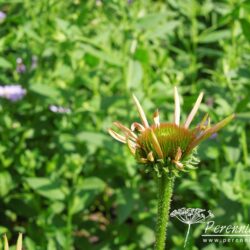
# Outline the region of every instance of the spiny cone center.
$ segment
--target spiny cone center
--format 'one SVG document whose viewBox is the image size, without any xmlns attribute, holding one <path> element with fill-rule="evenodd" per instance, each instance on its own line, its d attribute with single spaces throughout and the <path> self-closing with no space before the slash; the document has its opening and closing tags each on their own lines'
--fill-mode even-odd
<svg viewBox="0 0 250 250">
<path fill-rule="evenodd" d="M 152 151 L 155 157 L 157 158 L 157 152 L 154 146 L 152 135 L 150 130 L 152 129 L 157 138 L 163 154 L 164 158 L 165 159 L 169 157 L 172 159 L 174 159 L 177 152 L 178 148 L 180 148 L 184 157 L 188 146 L 193 139 L 195 138 L 195 134 L 191 131 L 183 127 L 178 126 L 173 123 L 161 123 L 158 127 L 154 125 L 142 132 L 138 138 L 137 143 L 141 146 L 136 151 L 138 157 L 143 158 L 147 158 L 148 153 Z"/>
</svg>

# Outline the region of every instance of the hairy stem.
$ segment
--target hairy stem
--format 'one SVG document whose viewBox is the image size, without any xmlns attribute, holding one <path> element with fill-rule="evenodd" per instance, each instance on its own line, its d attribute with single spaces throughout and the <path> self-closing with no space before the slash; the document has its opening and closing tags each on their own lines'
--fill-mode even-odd
<svg viewBox="0 0 250 250">
<path fill-rule="evenodd" d="M 161 177 L 158 180 L 158 207 L 157 222 L 156 237 L 155 250 L 165 250 L 166 239 L 167 227 L 169 219 L 169 215 L 170 205 L 173 189 L 174 179 L 174 177 L 169 177 L 169 175 L 165 173 L 163 173 Z"/>
</svg>

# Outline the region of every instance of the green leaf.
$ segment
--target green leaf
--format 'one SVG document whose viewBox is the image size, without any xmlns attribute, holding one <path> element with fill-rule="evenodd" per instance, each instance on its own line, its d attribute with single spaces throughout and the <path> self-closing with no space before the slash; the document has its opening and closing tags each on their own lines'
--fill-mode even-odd
<svg viewBox="0 0 250 250">
<path fill-rule="evenodd" d="M 219 31 L 214 31 L 209 33 L 205 32 L 204 33 L 200 35 L 198 39 L 199 43 L 210 43 L 219 42 L 220 40 L 230 38 L 231 33 L 230 32 L 229 30 L 221 30 Z"/>
<path fill-rule="evenodd" d="M 84 179 L 83 184 L 81 189 L 84 190 L 95 190 L 99 192 L 103 191 L 105 187 L 105 185 L 106 185 L 104 181 L 97 177 L 89 177 Z"/>
<path fill-rule="evenodd" d="M 73 214 L 77 213 L 85 209 L 93 202 L 97 195 L 104 191 L 105 186 L 106 186 L 105 182 L 100 179 L 96 177 L 89 177 L 84 179 L 83 183 L 78 187 L 76 192 L 73 198 L 73 201 L 71 205 L 70 213 Z"/>
<path fill-rule="evenodd" d="M 148 34 L 146 34 L 146 37 L 151 39 L 160 38 L 165 38 L 166 34 L 171 34 L 179 25 L 180 23 L 181 22 L 173 20 L 175 21 L 165 21 L 167 22 L 163 24 L 156 27 L 148 32 Z"/>
<path fill-rule="evenodd" d="M 241 19 L 240 21 L 242 30 L 245 37 L 248 41 L 249 43 L 250 41 L 250 23 L 249 21 L 245 19 Z"/>
<path fill-rule="evenodd" d="M 13 183 L 11 175 L 6 171 L 2 172 L 0 172 L 0 197 L 3 197 L 8 194 L 13 187 L 14 187 L 14 183 Z"/>
<path fill-rule="evenodd" d="M 81 132 L 76 135 L 76 139 L 80 142 L 85 142 L 92 145 L 99 146 L 103 146 L 106 139 L 107 141 L 108 137 L 108 136 L 104 134 L 96 132 L 92 132 L 85 131 Z"/>
<path fill-rule="evenodd" d="M 124 222 L 130 215 L 133 209 L 134 204 L 134 200 L 132 195 L 133 193 L 134 192 L 130 189 L 125 188 L 127 189 L 122 189 L 118 191 L 117 200 L 117 209 L 118 221 L 120 224 Z"/>
<path fill-rule="evenodd" d="M 62 187 L 60 183 L 58 181 L 54 181 L 48 178 L 40 177 L 35 177 L 33 178 L 27 178 L 25 179 L 28 185 L 33 189 L 39 194 L 49 199 L 54 200 L 63 200 L 65 197 L 65 195 L 63 191 L 62 192 Z"/>
<path fill-rule="evenodd" d="M 143 75 L 143 71 L 140 62 L 132 60 L 130 60 L 128 65 L 127 76 L 127 88 L 133 88 L 135 89 L 139 87 L 141 83 Z"/>
<path fill-rule="evenodd" d="M 233 185 L 233 183 L 229 181 L 228 182 L 224 181 L 222 184 L 221 189 L 222 192 L 226 195 L 228 199 L 233 200 L 235 201 L 239 199 L 240 195 L 240 194 L 235 192 Z"/>
<path fill-rule="evenodd" d="M 10 62 L 3 58 L 0 58 L 0 68 L 4 69 L 8 69 L 12 68 L 12 64 Z"/>
<path fill-rule="evenodd" d="M 88 53 L 94 56 L 103 61 L 111 64 L 117 66 L 122 66 L 122 62 L 121 57 L 119 60 L 119 55 L 113 52 L 112 53 L 110 52 L 104 51 L 101 49 L 96 48 L 86 44 L 80 44 L 81 49 L 86 53 Z"/>
<path fill-rule="evenodd" d="M 155 13 L 149 14 L 138 19 L 137 23 L 137 27 L 140 28 L 145 29 L 149 29 L 157 27 L 161 22 L 166 22 L 167 13 L 165 12 L 163 13 Z"/>
<path fill-rule="evenodd" d="M 60 94 L 60 93 L 56 88 L 43 84 L 34 84 L 30 86 L 30 90 L 40 95 L 45 96 L 51 98 L 55 98 L 59 96 Z"/>
<path fill-rule="evenodd" d="M 144 249 L 154 243 L 155 240 L 154 231 L 148 227 L 144 225 L 139 225 L 137 229 L 137 233 L 138 233 L 140 238 L 139 243 L 141 249 Z"/>
</svg>

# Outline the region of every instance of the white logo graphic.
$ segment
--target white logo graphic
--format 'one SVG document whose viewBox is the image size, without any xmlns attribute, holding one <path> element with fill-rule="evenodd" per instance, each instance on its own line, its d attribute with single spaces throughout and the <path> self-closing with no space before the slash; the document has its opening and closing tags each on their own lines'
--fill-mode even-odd
<svg viewBox="0 0 250 250">
<path fill-rule="evenodd" d="M 170 214 L 171 217 L 175 217 L 180 221 L 188 225 L 188 229 L 186 235 L 184 245 L 185 248 L 187 243 L 187 242 L 190 230 L 192 224 L 203 223 L 204 223 L 209 219 L 214 217 L 213 213 L 209 210 L 208 211 L 204 209 L 196 208 L 182 208 L 172 211 Z"/>
</svg>

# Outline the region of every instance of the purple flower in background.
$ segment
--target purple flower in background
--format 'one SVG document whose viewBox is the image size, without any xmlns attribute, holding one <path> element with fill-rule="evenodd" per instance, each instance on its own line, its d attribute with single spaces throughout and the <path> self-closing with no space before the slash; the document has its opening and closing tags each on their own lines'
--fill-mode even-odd
<svg viewBox="0 0 250 250">
<path fill-rule="evenodd" d="M 26 71 L 26 67 L 24 63 L 23 64 L 23 59 L 21 58 L 17 58 L 16 61 L 16 71 L 19 73 L 24 73 Z"/>
<path fill-rule="evenodd" d="M 6 17 L 6 13 L 5 13 L 2 11 L 0 11 L 0 21 L 4 20 Z"/>
<path fill-rule="evenodd" d="M 5 98 L 11 101 L 17 101 L 23 98 L 23 97 L 26 93 L 26 90 L 24 89 L 19 85 L 9 85 L 5 86 L 0 86 L 0 97 Z"/>
<path fill-rule="evenodd" d="M 210 136 L 209 140 L 210 138 L 211 140 L 217 138 L 218 134 L 219 133 L 214 133 Z"/>
<path fill-rule="evenodd" d="M 54 105 L 50 105 L 49 108 L 51 112 L 58 113 L 68 113 L 66 114 L 71 113 L 71 109 L 59 106 Z"/>
</svg>

